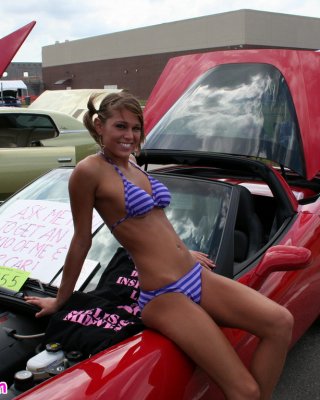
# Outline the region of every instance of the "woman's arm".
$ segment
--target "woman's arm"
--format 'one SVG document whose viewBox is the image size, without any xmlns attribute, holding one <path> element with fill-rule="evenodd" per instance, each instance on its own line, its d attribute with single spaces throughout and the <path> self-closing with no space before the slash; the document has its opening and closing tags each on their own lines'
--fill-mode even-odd
<svg viewBox="0 0 320 400">
<path fill-rule="evenodd" d="M 83 265 L 84 261 L 91 246 L 91 238 L 92 218 L 95 195 L 96 187 L 94 176 L 90 171 L 91 169 L 87 159 L 77 165 L 72 174 L 69 181 L 69 189 L 71 208 L 73 218 L 74 230 L 74 234 L 67 253 L 64 266 L 61 284 L 56 298 L 42 298 L 29 296 L 25 297 L 27 302 L 36 305 L 42 309 L 35 315 L 39 317 L 53 313 L 63 306 L 72 294 Z"/>
</svg>

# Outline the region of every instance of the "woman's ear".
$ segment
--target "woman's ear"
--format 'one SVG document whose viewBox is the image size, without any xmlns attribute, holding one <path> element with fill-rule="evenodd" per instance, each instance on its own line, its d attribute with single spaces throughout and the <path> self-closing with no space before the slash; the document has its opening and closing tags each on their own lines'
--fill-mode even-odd
<svg viewBox="0 0 320 400">
<path fill-rule="evenodd" d="M 102 134 L 103 124 L 99 118 L 98 117 L 94 119 L 94 127 L 97 133 L 100 135 Z"/>
</svg>

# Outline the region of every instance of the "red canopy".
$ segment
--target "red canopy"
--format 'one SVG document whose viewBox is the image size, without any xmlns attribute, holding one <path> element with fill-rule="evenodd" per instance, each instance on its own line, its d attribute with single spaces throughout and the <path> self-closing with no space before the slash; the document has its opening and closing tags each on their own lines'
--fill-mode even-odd
<svg viewBox="0 0 320 400">
<path fill-rule="evenodd" d="M 0 39 L 0 75 L 1 77 L 21 46 L 33 28 L 36 23 L 37 22 L 33 21 L 28 24 L 8 35 Z"/>
</svg>

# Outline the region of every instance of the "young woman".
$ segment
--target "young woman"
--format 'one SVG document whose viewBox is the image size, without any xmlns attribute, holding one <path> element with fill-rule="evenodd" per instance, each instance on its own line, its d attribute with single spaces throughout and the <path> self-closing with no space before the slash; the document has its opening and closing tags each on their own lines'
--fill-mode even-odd
<svg viewBox="0 0 320 400">
<path fill-rule="evenodd" d="M 93 137 L 101 147 L 101 152 L 86 158 L 75 167 L 69 182 L 69 188 L 74 224 L 74 234 L 65 262 L 62 282 L 56 299 L 28 297 L 27 301 L 40 307 L 37 317 L 56 312 L 70 298 L 91 243 L 91 224 L 94 207 L 114 235 L 132 257 L 138 271 L 141 292 L 139 303 L 145 325 L 160 332 L 172 340 L 194 360 L 221 388 L 229 400 L 270 399 L 274 387 L 282 370 L 290 341 L 293 322 L 292 316 L 287 310 L 248 287 L 232 280 L 218 275 L 203 266 L 211 267 L 209 260 L 201 254 L 191 253 L 177 235 L 165 214 L 164 209 L 170 202 L 170 193 L 166 187 L 143 171 L 131 160 L 131 154 L 139 150 L 144 137 L 143 114 L 138 101 L 126 91 L 106 96 L 97 111 L 94 105 L 94 98 L 90 98 L 84 122 Z M 260 338 L 249 372 L 244 366 L 219 326 L 234 327 L 248 331 Z"/>
</svg>

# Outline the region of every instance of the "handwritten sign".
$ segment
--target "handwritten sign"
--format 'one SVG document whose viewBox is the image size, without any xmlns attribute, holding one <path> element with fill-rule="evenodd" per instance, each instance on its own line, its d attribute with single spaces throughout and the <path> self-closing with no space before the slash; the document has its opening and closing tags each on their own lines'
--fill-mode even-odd
<svg viewBox="0 0 320 400">
<path fill-rule="evenodd" d="M 40 200 L 18 200 L 10 207 L 6 208 L 1 215 L 0 226 L 0 265 L 7 267 L 14 268 L 26 272 L 30 272 L 30 276 L 35 279 L 38 279 L 44 283 L 49 283 L 63 265 L 66 254 L 74 231 L 70 205 L 66 203 L 55 202 Z M 92 226 L 92 231 L 95 231 L 102 221 L 98 214 L 94 211 Z"/>
<path fill-rule="evenodd" d="M 0 267 L 0 286 L 15 291 L 19 291 L 30 274 L 30 272 L 27 272 L 19 270 L 15 268 L 9 268 L 1 266 Z"/>
</svg>

